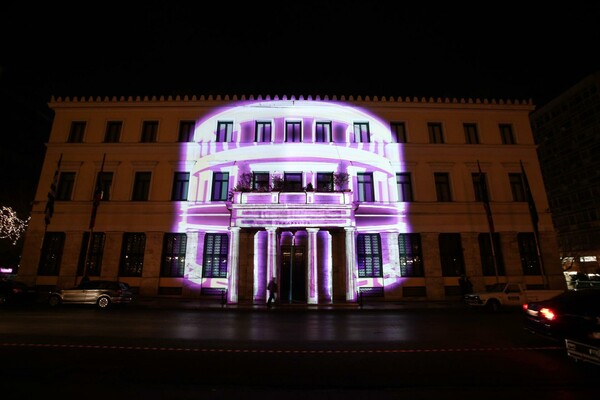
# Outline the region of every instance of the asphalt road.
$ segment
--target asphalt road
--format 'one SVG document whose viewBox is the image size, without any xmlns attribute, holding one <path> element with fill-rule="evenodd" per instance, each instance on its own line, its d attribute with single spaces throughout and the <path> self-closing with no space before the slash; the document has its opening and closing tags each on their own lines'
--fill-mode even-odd
<svg viewBox="0 0 600 400">
<path fill-rule="evenodd" d="M 311 399 L 398 398 L 408 396 L 412 399 L 467 398 L 501 399 L 532 396 L 546 399 L 588 399 L 595 397 L 598 366 L 575 362 L 567 357 L 562 343 L 533 335 L 523 329 L 519 311 L 491 314 L 456 307 L 428 309 L 262 312 L 227 310 L 156 309 L 130 307 L 108 310 L 72 306 L 52 310 L 41 306 L 0 310 L 0 377 L 4 388 L 2 398 L 38 398 L 54 392 L 62 398 L 109 399 L 197 399 L 262 398 Z"/>
</svg>

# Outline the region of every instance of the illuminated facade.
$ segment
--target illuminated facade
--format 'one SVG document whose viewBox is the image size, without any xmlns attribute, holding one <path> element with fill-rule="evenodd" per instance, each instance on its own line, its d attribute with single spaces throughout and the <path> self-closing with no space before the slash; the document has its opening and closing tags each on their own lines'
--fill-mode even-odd
<svg viewBox="0 0 600 400">
<path fill-rule="evenodd" d="M 224 290 L 228 303 L 266 303 L 268 282 L 274 277 L 278 283 L 281 304 L 331 304 L 356 302 L 363 290 L 390 300 L 443 299 L 458 295 L 458 276 L 468 274 L 476 290 L 497 281 L 516 280 L 532 286 L 564 287 L 564 282 L 539 166 L 528 117 L 534 106 L 526 102 L 438 99 L 291 97 L 203 97 L 50 100 L 55 117 L 22 258 L 20 278 L 40 286 L 72 286 L 84 275 L 126 281 L 143 296 L 164 295 L 196 298 Z M 44 219 L 47 192 L 58 168 L 54 210 L 46 230 Z M 526 177 L 537 207 L 539 235 L 534 235 L 528 207 Z M 93 223 L 90 218 L 96 185 L 104 192 Z M 489 199 L 491 214 L 486 214 L 483 199 Z"/>
</svg>

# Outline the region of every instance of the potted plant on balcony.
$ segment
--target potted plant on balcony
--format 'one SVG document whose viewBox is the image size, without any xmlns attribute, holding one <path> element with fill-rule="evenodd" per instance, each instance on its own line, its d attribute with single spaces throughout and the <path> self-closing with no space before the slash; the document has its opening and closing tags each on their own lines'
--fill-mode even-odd
<svg viewBox="0 0 600 400">
<path fill-rule="evenodd" d="M 313 192 L 314 190 L 314 188 L 311 182 L 310 182 L 306 185 L 305 190 L 307 192 Z"/>
<path fill-rule="evenodd" d="M 339 191 L 343 191 L 347 190 L 346 186 L 349 180 L 349 174 L 345 172 L 334 173 L 334 183 L 336 187 L 337 187 Z"/>
<path fill-rule="evenodd" d="M 237 184 L 236 185 L 233 189 L 233 191 L 243 192 L 247 192 L 251 191 L 252 185 L 252 180 L 253 176 L 252 173 L 246 172 L 247 173 L 242 173 L 238 178 Z"/>
<path fill-rule="evenodd" d="M 284 179 L 279 175 L 274 175 L 272 178 L 272 191 L 282 191 L 284 187 Z"/>
</svg>

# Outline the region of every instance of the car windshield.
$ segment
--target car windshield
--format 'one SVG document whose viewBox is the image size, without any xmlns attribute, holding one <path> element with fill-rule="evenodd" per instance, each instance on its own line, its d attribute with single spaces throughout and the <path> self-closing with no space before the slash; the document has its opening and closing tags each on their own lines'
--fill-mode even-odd
<svg viewBox="0 0 600 400">
<path fill-rule="evenodd" d="M 493 285 L 488 287 L 487 287 L 486 291 L 489 292 L 500 292 L 504 290 L 506 286 L 506 284 L 502 283 L 497 283 Z"/>
</svg>

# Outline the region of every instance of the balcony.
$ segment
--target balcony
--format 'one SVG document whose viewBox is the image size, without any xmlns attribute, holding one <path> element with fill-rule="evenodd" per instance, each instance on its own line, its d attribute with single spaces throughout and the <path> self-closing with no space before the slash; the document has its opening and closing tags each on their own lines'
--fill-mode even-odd
<svg viewBox="0 0 600 400">
<path fill-rule="evenodd" d="M 293 205 L 351 205 L 353 200 L 353 194 L 351 191 L 337 192 L 283 192 L 274 191 L 270 192 L 233 192 L 232 205 Z"/>
</svg>

